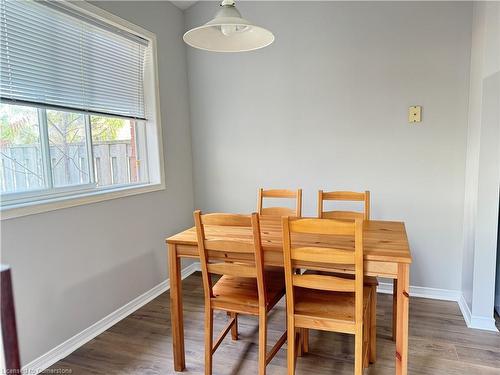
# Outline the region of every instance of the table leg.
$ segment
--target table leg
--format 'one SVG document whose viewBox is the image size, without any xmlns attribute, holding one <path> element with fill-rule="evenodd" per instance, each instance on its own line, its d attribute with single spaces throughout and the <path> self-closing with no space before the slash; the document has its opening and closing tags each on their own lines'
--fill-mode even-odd
<svg viewBox="0 0 500 375">
<path fill-rule="evenodd" d="M 185 367 L 184 332 L 183 323 L 182 288 L 180 260 L 177 256 L 176 244 L 169 244 L 169 267 L 170 289 L 170 301 L 171 319 L 172 341 L 173 345 L 174 367 L 175 371 L 183 371 Z"/>
<path fill-rule="evenodd" d="M 398 294 L 397 283 L 397 279 L 393 279 L 393 313 L 392 318 L 393 316 L 392 335 L 392 341 L 396 341 L 397 321 L 397 302 Z"/>
<path fill-rule="evenodd" d="M 409 264 L 398 264 L 397 297 L 397 319 L 396 342 L 396 375 L 407 375 L 408 369 L 408 335 L 409 313 Z"/>
</svg>

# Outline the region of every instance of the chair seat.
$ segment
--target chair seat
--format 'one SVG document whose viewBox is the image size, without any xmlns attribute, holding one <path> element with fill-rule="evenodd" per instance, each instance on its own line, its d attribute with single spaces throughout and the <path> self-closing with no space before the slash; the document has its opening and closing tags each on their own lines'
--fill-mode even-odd
<svg viewBox="0 0 500 375">
<path fill-rule="evenodd" d="M 253 278 L 247 278 L 224 275 L 217 282 L 213 287 L 213 293 L 212 304 L 214 308 L 246 314 L 259 315 L 257 279 Z M 267 296 L 266 309 L 269 310 L 285 295 L 285 280 L 283 271 L 265 271 L 265 281 L 267 288 L 266 292 Z"/>
<path fill-rule="evenodd" d="M 352 274 L 343 273 L 335 272 L 329 272 L 310 270 L 308 270 L 304 273 L 307 274 L 328 275 L 350 279 L 354 279 L 354 275 Z M 377 286 L 379 285 L 378 280 L 376 277 L 370 276 L 364 276 L 364 285 L 367 286 Z"/>
<path fill-rule="evenodd" d="M 355 293 L 334 292 L 311 289 L 299 287 L 294 287 L 295 315 L 299 315 L 305 318 L 324 319 L 341 323 L 355 323 Z M 363 291 L 364 307 L 364 312 L 366 315 L 371 295 L 371 288 L 366 286 Z"/>
</svg>

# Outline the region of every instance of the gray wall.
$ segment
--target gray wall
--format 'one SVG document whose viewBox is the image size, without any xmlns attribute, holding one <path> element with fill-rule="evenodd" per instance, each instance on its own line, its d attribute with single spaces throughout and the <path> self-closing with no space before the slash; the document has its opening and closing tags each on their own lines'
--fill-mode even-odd
<svg viewBox="0 0 500 375">
<path fill-rule="evenodd" d="M 184 28 L 183 13 L 168 2 L 99 2 L 95 4 L 158 35 L 158 48 L 160 92 L 167 190 L 8 220 L 1 222 L 2 262 L 12 265 L 22 363 L 26 364 L 161 282 L 167 278 L 167 261 L 164 240 L 166 236 L 192 225 L 193 195 L 186 59 L 185 49 L 181 39 Z"/>
<path fill-rule="evenodd" d="M 317 189 L 372 190 L 372 218 L 406 221 L 414 261 L 411 271 L 411 285 L 457 290 L 461 288 L 463 206 L 470 49 L 471 41 L 471 3 L 401 2 L 403 3 L 278 2 L 240 2 L 238 6 L 244 17 L 272 30 L 277 38 L 274 44 L 260 51 L 240 54 L 217 54 L 188 49 L 189 77 L 195 192 L 195 206 L 208 211 L 255 211 L 257 187 L 303 187 L 305 215 L 315 215 Z M 209 20 L 218 6 L 210 2 L 200 2 L 186 11 L 187 28 Z M 423 122 L 415 126 L 407 123 L 407 108 L 414 104 L 423 105 Z"/>
</svg>

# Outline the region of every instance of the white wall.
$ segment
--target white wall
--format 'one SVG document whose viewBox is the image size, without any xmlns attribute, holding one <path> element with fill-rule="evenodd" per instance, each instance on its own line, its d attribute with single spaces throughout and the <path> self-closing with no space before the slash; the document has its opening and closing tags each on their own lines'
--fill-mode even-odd
<svg viewBox="0 0 500 375">
<path fill-rule="evenodd" d="M 1 221 L 1 237 L 2 262 L 12 265 L 18 329 L 22 362 L 26 364 L 161 282 L 168 277 L 166 252 L 164 238 L 192 224 L 193 199 L 191 146 L 189 120 L 186 54 L 181 37 L 184 30 L 184 20 L 182 12 L 168 2 L 96 2 L 96 5 L 157 34 L 161 107 L 167 190 L 9 220 Z"/>
<path fill-rule="evenodd" d="M 500 4 L 496 2 L 475 2 L 473 6 L 473 22 L 470 87 L 466 176 L 464 230 L 463 273 L 462 286 L 466 303 L 472 315 L 472 326 L 490 325 L 494 328 L 493 313 L 493 305 L 495 282 L 495 261 L 497 249 L 498 217 L 498 207 L 500 176 L 500 116 L 498 112 L 500 105 Z"/>
<path fill-rule="evenodd" d="M 195 192 L 195 206 L 208 211 L 250 212 L 256 208 L 257 187 L 304 188 L 304 215 L 315 215 L 317 189 L 372 190 L 372 218 L 406 221 L 414 262 L 411 269 L 411 285 L 456 290 L 461 290 L 462 242 L 467 113 L 471 35 L 471 3 L 391 2 L 241 2 L 237 5 L 244 17 L 271 29 L 277 38 L 274 44 L 260 51 L 238 54 L 218 54 L 188 49 L 189 77 Z M 214 2 L 200 2 L 186 11 L 186 28 L 206 22 L 218 7 Z M 415 126 L 407 123 L 407 108 L 414 104 L 423 105 L 423 122 Z"/>
</svg>

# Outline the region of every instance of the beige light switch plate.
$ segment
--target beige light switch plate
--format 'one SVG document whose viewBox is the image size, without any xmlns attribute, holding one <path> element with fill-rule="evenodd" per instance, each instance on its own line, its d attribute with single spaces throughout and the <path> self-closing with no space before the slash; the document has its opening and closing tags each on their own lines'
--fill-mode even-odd
<svg viewBox="0 0 500 375">
<path fill-rule="evenodd" d="M 410 108 L 409 106 L 408 119 L 409 123 L 414 123 L 421 122 L 421 117 L 422 107 L 420 106 L 411 106 Z"/>
</svg>

